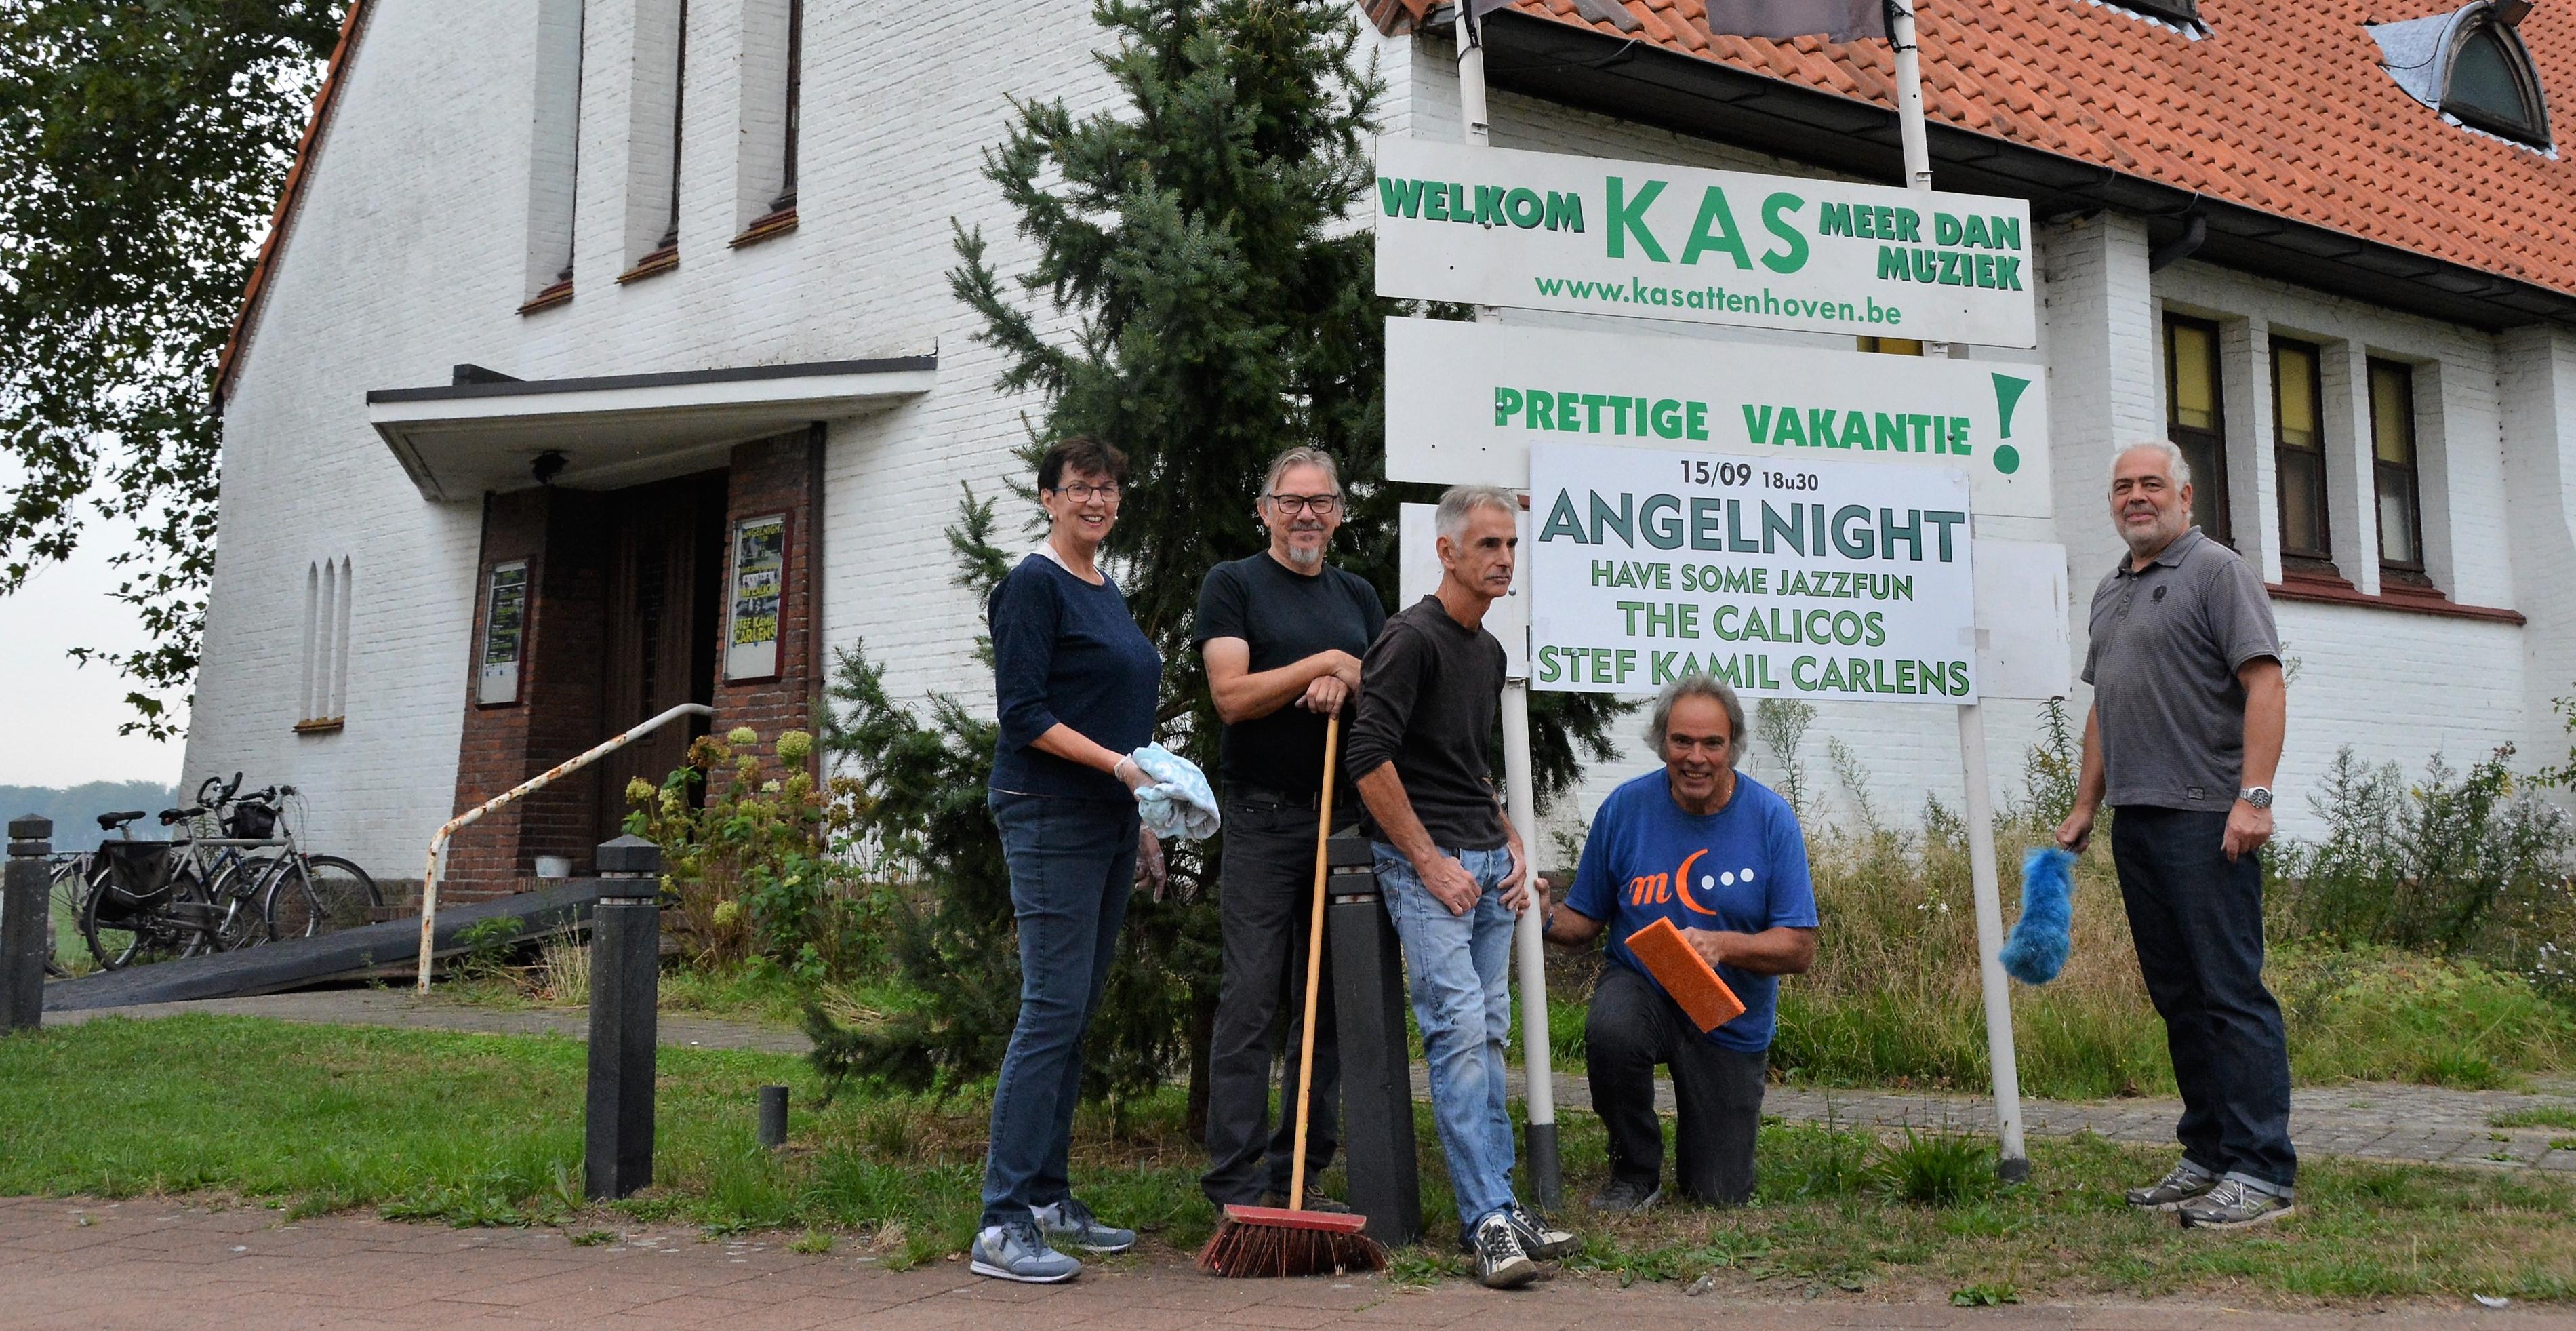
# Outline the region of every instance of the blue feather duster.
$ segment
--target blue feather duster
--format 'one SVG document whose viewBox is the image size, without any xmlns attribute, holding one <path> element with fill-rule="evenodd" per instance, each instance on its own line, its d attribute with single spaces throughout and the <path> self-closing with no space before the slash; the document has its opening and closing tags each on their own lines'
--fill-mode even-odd
<svg viewBox="0 0 2576 1331">
<path fill-rule="evenodd" d="M 2071 870 L 2076 856 L 2060 846 L 2030 848 L 2023 862 L 2022 909 L 2001 952 L 2001 962 L 2010 975 L 2029 985 L 2042 985 L 2056 978 L 2069 955 L 2071 944 Z"/>
</svg>

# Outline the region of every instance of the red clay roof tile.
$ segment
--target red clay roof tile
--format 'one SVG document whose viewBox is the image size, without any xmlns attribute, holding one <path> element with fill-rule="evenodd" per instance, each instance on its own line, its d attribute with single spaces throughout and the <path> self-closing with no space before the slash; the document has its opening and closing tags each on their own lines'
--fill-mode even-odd
<svg viewBox="0 0 2576 1331">
<path fill-rule="evenodd" d="M 2222 200 L 2576 294 L 2576 164 L 2458 128 L 2408 95 L 2379 67 L 2380 53 L 2365 25 L 2449 12 L 2455 0 L 2201 0 L 2207 30 L 2198 39 L 2085 0 L 1919 0 L 1928 115 L 1955 127 L 2091 161 Z M 1701 0 L 1605 0 L 1625 4 L 1641 25 L 1630 37 L 1892 108 L 1892 59 L 1886 44 L 1706 37 Z M 2538 4 L 2518 28 L 2549 93 L 2576 89 L 2576 3 Z M 1570 0 L 1515 0 L 1521 12 L 1612 33 L 1616 25 L 1583 18 Z"/>
</svg>

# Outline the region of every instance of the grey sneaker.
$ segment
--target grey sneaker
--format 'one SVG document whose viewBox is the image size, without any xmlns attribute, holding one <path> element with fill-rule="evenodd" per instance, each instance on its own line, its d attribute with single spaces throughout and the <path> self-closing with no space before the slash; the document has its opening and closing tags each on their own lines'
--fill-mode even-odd
<svg viewBox="0 0 2576 1331">
<path fill-rule="evenodd" d="M 2239 1179 L 2221 1179 L 2204 1194 L 2179 1206 L 2180 1223 L 2186 1228 L 2241 1229 L 2269 1224 L 2295 1214 L 2291 1199 L 2249 1187 Z"/>
<path fill-rule="evenodd" d="M 1506 1213 L 1495 1213 L 1479 1224 L 1473 1239 L 1479 1281 L 1486 1287 L 1500 1289 L 1516 1288 L 1528 1284 L 1540 1274 L 1537 1263 L 1525 1251 L 1515 1226 Z"/>
<path fill-rule="evenodd" d="M 1053 1249 L 1040 1234 L 1034 1220 L 1018 1220 L 984 1228 L 971 1246 L 970 1271 L 979 1275 L 1027 1283 L 1060 1283 L 1074 1279 L 1082 1270 L 1080 1262 Z"/>
<path fill-rule="evenodd" d="M 1094 1253 L 1107 1254 L 1122 1253 L 1132 1248 L 1137 1240 L 1134 1231 L 1106 1225 L 1100 1222 L 1085 1204 L 1069 1197 L 1059 1203 L 1032 1208 L 1033 1219 L 1048 1241 L 1081 1248 Z"/>
<path fill-rule="evenodd" d="M 1589 1201 L 1594 1210 L 1608 1213 L 1643 1213 L 1661 1199 L 1660 1186 L 1615 1178 Z"/>
<path fill-rule="evenodd" d="M 2219 1179 L 2186 1160 L 2177 1165 L 2157 1183 L 2148 1187 L 2128 1190 L 2125 1195 L 2126 1204 L 2134 1208 L 2162 1212 L 2177 1211 L 2186 1203 L 2211 1191 Z"/>
<path fill-rule="evenodd" d="M 1542 1261 L 1559 1261 L 1581 1248 L 1581 1239 L 1571 1232 L 1549 1227 L 1544 1220 L 1524 1206 L 1515 1203 L 1506 1212 L 1525 1251 L 1531 1256 Z"/>
</svg>

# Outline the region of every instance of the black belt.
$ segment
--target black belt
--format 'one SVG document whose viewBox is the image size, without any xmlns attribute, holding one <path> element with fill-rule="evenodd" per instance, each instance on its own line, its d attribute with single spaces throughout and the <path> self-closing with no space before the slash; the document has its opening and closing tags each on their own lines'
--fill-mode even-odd
<svg viewBox="0 0 2576 1331">
<path fill-rule="evenodd" d="M 1224 798 L 1228 802 L 1239 802 L 1259 807 L 1296 808 L 1310 810 L 1320 810 L 1320 792 L 1312 791 L 1301 793 L 1237 782 L 1228 784 Z"/>
</svg>

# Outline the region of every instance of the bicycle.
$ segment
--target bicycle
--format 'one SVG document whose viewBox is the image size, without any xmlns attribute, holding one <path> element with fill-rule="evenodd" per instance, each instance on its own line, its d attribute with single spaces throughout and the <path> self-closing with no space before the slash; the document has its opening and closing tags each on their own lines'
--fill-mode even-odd
<svg viewBox="0 0 2576 1331">
<path fill-rule="evenodd" d="M 227 881 L 218 882 L 231 898 L 259 901 L 267 941 L 314 936 L 328 927 L 334 929 L 370 922 L 384 899 L 370 874 L 353 862 L 339 856 L 309 854 L 301 849 L 286 813 L 285 801 L 301 802 L 295 786 L 276 786 L 238 800 L 228 829 L 237 837 L 275 838 L 284 844 L 277 854 L 248 857 L 232 868 Z"/>
<path fill-rule="evenodd" d="M 103 841 L 92 859 L 79 915 L 81 933 L 102 969 L 117 970 L 140 961 L 190 957 L 265 941 L 253 932 L 265 930 L 264 903 L 254 902 L 239 875 L 242 848 L 276 844 L 264 837 L 227 838 L 223 811 L 232 804 L 242 780 L 238 772 L 229 784 L 212 777 L 200 785 L 195 806 L 161 811 L 157 820 L 185 832 L 167 842 L 133 840 L 130 827 L 142 811 L 129 811 L 101 818 L 102 827 L 115 829 L 120 839 Z"/>
</svg>

